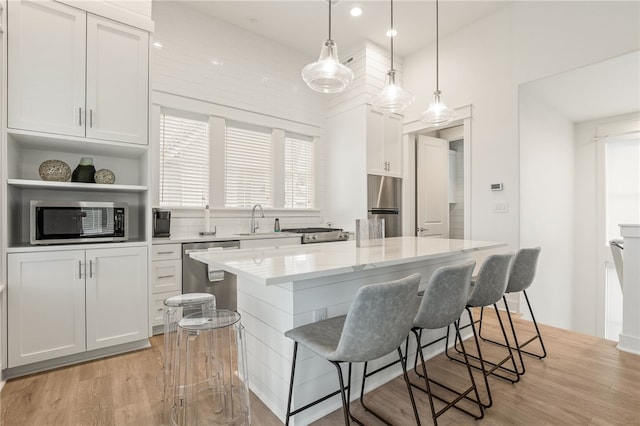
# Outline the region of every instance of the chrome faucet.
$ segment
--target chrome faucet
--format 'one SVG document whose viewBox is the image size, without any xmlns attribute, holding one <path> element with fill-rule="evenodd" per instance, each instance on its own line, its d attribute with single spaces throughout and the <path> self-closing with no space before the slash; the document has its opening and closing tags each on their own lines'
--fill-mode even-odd
<svg viewBox="0 0 640 426">
<path fill-rule="evenodd" d="M 261 216 L 263 219 L 265 217 L 264 214 L 262 206 L 258 204 L 257 204 L 253 206 L 252 211 L 251 218 L 250 233 L 255 233 L 258 228 L 259 228 L 259 224 L 256 220 L 255 215 L 256 209 L 259 208 Z"/>
</svg>

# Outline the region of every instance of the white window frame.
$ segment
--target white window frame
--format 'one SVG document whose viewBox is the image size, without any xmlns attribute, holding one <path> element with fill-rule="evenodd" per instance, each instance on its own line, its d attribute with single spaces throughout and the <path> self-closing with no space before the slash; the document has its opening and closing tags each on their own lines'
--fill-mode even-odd
<svg viewBox="0 0 640 426">
<path fill-rule="evenodd" d="M 284 162 L 284 154 L 281 159 L 273 158 L 277 170 L 274 174 L 274 208 L 267 209 L 273 214 L 283 217 L 317 217 L 322 215 L 325 203 L 326 183 L 324 129 L 314 125 L 297 122 L 264 114 L 247 111 L 213 103 L 188 98 L 168 93 L 152 91 L 152 127 L 151 132 L 155 146 L 152 144 L 151 157 L 152 176 L 158 180 L 157 168 L 159 167 L 158 134 L 160 115 L 161 110 L 174 110 L 191 112 L 195 115 L 209 117 L 210 155 L 209 163 L 210 167 L 209 203 L 213 217 L 245 217 L 251 214 L 251 208 L 225 208 L 223 188 L 224 178 L 224 148 L 225 120 L 249 123 L 262 127 L 273 128 L 272 136 L 275 142 L 274 153 L 278 150 L 278 140 L 282 140 L 281 149 L 283 154 L 285 132 L 300 135 L 306 135 L 313 138 L 314 154 L 314 171 L 315 175 L 314 208 L 308 209 L 300 209 L 284 208 L 284 185 L 280 186 L 278 182 L 284 182 L 284 165 L 278 165 L 279 161 Z M 173 217 L 201 217 L 203 210 L 189 207 L 171 207 Z M 158 182 L 154 182 L 154 190 L 152 194 L 152 205 L 158 206 L 159 187 Z"/>
</svg>

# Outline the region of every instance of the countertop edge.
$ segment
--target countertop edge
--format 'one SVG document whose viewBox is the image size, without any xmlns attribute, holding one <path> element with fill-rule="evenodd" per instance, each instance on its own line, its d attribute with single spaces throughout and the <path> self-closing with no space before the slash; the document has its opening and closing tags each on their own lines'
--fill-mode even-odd
<svg viewBox="0 0 640 426">
<path fill-rule="evenodd" d="M 265 278 L 227 264 L 211 259 L 210 255 L 216 253 L 191 253 L 190 257 L 211 266 L 215 269 L 220 269 L 239 276 L 245 277 L 264 285 L 268 286 L 303 280 L 323 278 L 348 273 L 357 272 L 379 268 L 425 261 L 451 256 L 457 254 L 469 253 L 497 248 L 507 246 L 506 242 L 488 242 L 482 241 L 488 244 L 481 247 L 474 247 L 452 252 L 429 254 L 406 258 L 386 260 L 358 265 L 343 266 L 328 270 L 314 271 Z M 262 252 L 265 248 L 257 249 L 242 249 L 248 253 Z"/>
</svg>

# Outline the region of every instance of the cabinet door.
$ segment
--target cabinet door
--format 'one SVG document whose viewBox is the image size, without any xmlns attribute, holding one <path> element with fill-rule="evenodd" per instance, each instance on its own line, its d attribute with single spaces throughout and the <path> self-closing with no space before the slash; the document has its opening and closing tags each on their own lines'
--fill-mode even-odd
<svg viewBox="0 0 640 426">
<path fill-rule="evenodd" d="M 402 177 L 402 117 L 397 115 L 389 115 L 384 117 L 384 143 L 385 161 L 387 162 L 386 173 L 387 175 L 397 177 Z"/>
<path fill-rule="evenodd" d="M 367 169 L 368 173 L 382 175 L 386 174 L 386 165 L 384 145 L 384 118 L 383 114 L 369 108 L 367 111 L 367 133 Z"/>
<path fill-rule="evenodd" d="M 84 250 L 12 254 L 8 254 L 8 366 L 13 367 L 73 354 L 85 351 L 85 297 Z"/>
<path fill-rule="evenodd" d="M 87 124 L 86 137 L 107 140 L 143 144 L 147 144 L 148 108 L 148 33 L 128 26 L 95 16 L 89 15 L 87 19 Z"/>
<path fill-rule="evenodd" d="M 148 318 L 147 247 L 133 247 L 131 248 L 103 249 L 87 250 L 86 255 L 87 268 L 86 289 L 86 305 L 87 349 L 91 350 L 148 338 Z"/>
<path fill-rule="evenodd" d="M 34 1 L 20 0 L 8 2 L 8 25 L 10 33 L 8 39 L 8 127 L 84 137 L 85 75 L 85 59 L 86 13 L 52 1 Z"/>
</svg>

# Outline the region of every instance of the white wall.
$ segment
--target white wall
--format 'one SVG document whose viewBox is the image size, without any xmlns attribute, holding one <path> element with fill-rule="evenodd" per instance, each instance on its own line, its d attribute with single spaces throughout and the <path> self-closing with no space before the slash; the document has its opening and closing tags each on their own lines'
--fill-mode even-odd
<svg viewBox="0 0 640 426">
<path fill-rule="evenodd" d="M 283 228 L 325 223 L 324 208 L 326 203 L 325 150 L 324 132 L 328 97 L 308 89 L 300 77 L 300 70 L 310 60 L 307 56 L 218 19 L 198 12 L 177 1 L 154 1 L 152 15 L 155 25 L 153 41 L 162 43 L 162 49 L 151 48 L 151 76 L 154 99 L 173 97 L 157 95 L 167 93 L 185 98 L 179 105 L 193 104 L 204 110 L 233 115 L 236 120 L 259 120 L 259 124 L 294 131 L 303 126 L 316 128 L 313 136 L 320 136 L 316 151 L 318 172 L 316 211 L 311 213 L 284 211 L 265 211 L 266 219 L 261 221 L 264 232 L 271 228 L 275 217 L 279 217 Z M 212 225 L 218 226 L 218 233 L 248 232 L 250 212 L 239 210 L 212 210 Z M 201 211 L 174 211 L 172 218 L 172 235 L 194 234 L 204 229 Z M 212 185 L 224 185 L 215 180 Z"/>
<path fill-rule="evenodd" d="M 542 246 L 535 283 L 528 292 L 530 300 L 534 307 L 538 321 L 572 330 L 573 285 L 574 185 L 574 124 L 550 106 L 537 101 L 534 94 L 522 89 L 519 103 L 520 125 L 520 246 L 525 247 Z"/>
<path fill-rule="evenodd" d="M 493 14 L 452 34 L 444 34 L 440 40 L 440 86 L 445 104 L 453 108 L 468 104 L 472 104 L 471 191 L 471 238 L 506 241 L 512 251 L 520 247 L 520 166 L 518 116 L 518 88 L 521 84 L 626 53 L 640 48 L 640 2 L 585 2 L 515 2 L 500 9 Z M 416 101 L 405 113 L 405 123 L 417 120 L 421 112 L 427 107 L 435 86 L 435 50 L 433 45 L 404 58 L 404 88 L 416 94 Z M 506 201 L 509 205 L 509 213 L 492 213 L 495 201 Z M 551 316 L 541 321 L 566 327 L 568 319 Z M 504 191 L 491 193 L 489 183 L 504 182 Z M 555 289 L 548 289 L 552 293 L 544 295 L 546 301 L 555 298 Z M 539 268 L 539 277 L 550 273 Z M 561 297 L 576 297 L 572 294 Z M 447 16 L 440 16 L 442 22 Z"/>
</svg>

